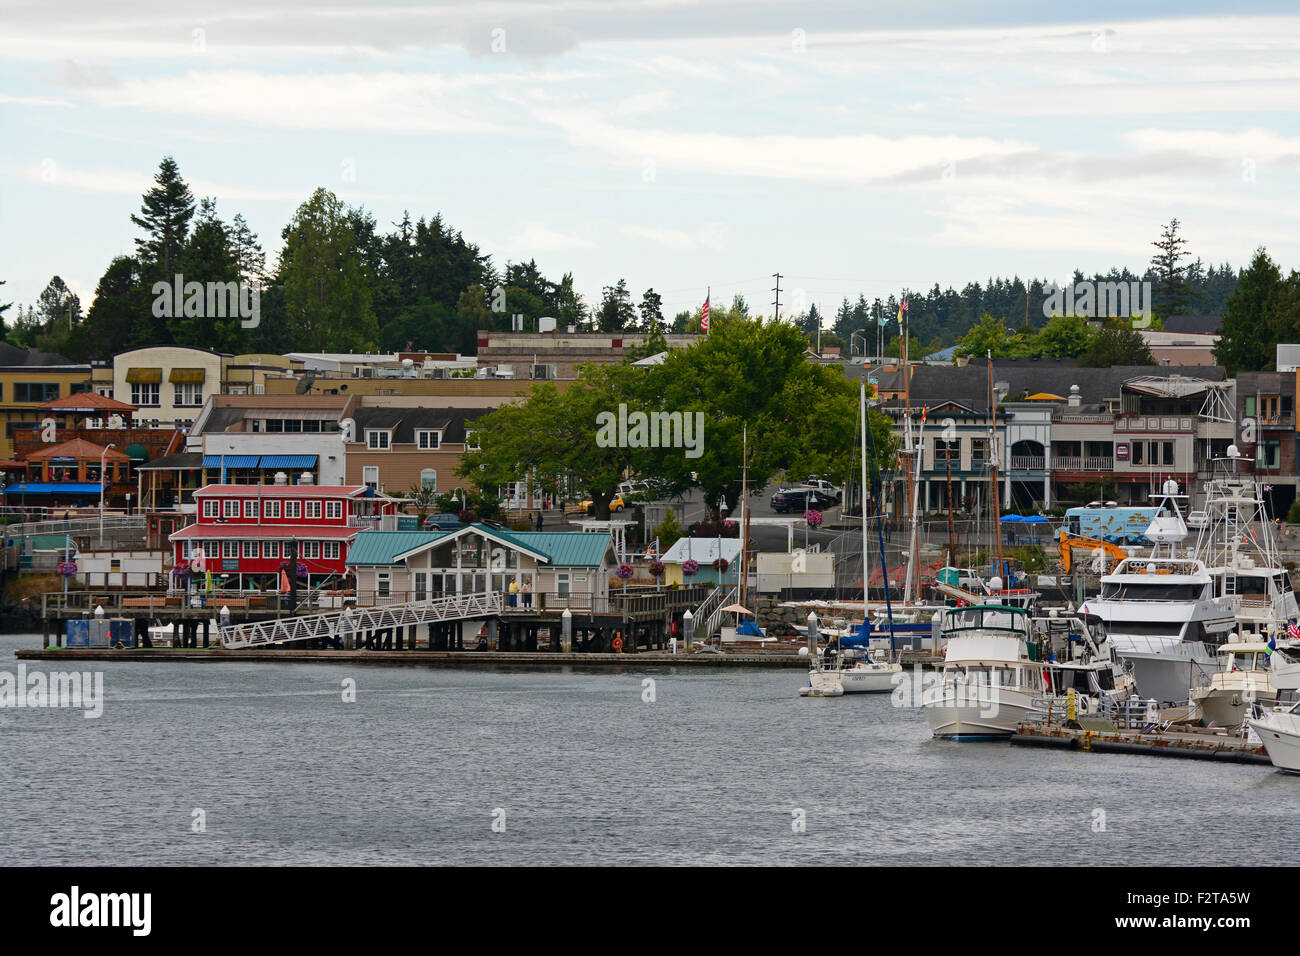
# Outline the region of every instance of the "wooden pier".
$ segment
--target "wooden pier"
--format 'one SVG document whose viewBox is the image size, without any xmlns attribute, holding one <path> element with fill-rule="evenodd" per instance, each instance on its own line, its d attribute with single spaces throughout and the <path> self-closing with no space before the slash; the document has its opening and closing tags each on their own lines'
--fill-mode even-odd
<svg viewBox="0 0 1300 956">
<path fill-rule="evenodd" d="M 1230 736 L 1220 731 L 1191 727 L 1146 732 L 1142 730 L 1118 728 L 1109 722 L 1084 719 L 1076 729 L 1057 724 L 1021 723 L 1011 739 L 1012 745 L 1049 747 L 1099 753 L 1117 753 L 1270 765 L 1271 761 L 1263 746 L 1253 746 L 1240 736 Z"/>
</svg>

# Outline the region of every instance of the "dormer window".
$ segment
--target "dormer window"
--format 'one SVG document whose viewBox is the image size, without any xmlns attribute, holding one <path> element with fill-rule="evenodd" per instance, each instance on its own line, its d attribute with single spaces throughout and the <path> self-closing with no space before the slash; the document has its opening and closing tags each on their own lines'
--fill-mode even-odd
<svg viewBox="0 0 1300 956">
<path fill-rule="evenodd" d="M 367 430 L 366 435 L 367 448 L 371 450 L 389 450 L 391 441 L 391 433 L 386 430 Z"/>
<path fill-rule="evenodd" d="M 442 430 L 418 430 L 416 433 L 417 445 L 420 450 L 435 450 L 440 447 L 442 436 Z"/>
</svg>

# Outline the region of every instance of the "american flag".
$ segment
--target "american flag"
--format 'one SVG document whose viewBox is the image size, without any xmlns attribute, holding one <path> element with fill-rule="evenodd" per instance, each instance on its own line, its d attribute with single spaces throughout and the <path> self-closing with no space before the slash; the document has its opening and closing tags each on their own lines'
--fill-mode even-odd
<svg viewBox="0 0 1300 956">
<path fill-rule="evenodd" d="M 902 301 L 901 305 L 901 309 L 904 313 L 908 311 L 908 298 L 905 296 Z"/>
<path fill-rule="evenodd" d="M 1294 622 L 1288 623 L 1287 633 L 1290 638 L 1294 640 L 1300 640 L 1300 627 Z"/>
<path fill-rule="evenodd" d="M 702 331 L 707 333 L 709 329 L 710 308 L 709 299 L 707 297 L 702 307 L 701 320 L 701 327 Z"/>
</svg>

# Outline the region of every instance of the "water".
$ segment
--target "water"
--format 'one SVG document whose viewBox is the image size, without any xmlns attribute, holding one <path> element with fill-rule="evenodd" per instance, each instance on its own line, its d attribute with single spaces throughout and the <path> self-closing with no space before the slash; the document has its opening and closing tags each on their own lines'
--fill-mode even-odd
<svg viewBox="0 0 1300 956">
<path fill-rule="evenodd" d="M 7 770 L 0 815 L 4 861 L 28 864 L 644 864 L 797 863 L 905 864 L 1282 864 L 1296 860 L 1300 780 L 1263 767 L 934 741 L 921 711 L 893 708 L 887 695 L 805 700 L 796 694 L 805 677 L 799 670 L 644 668 L 609 670 L 444 669 L 338 665 L 85 663 L 105 672 L 104 716 L 91 721 L 75 710 L 0 709 L 0 764 Z M 39 646 L 39 637 L 0 636 L 0 668 L 13 672 L 12 648 Z M 341 681 L 356 680 L 356 703 L 344 703 Z M 806 813 L 806 833 L 792 833 L 793 810 Z M 205 811 L 206 833 L 191 832 L 195 808 Z M 646 676 L 655 679 L 655 703 L 641 701 Z M 505 832 L 492 832 L 493 810 L 505 810 Z M 61 662 L 28 662 L 28 669 L 69 669 Z"/>
</svg>

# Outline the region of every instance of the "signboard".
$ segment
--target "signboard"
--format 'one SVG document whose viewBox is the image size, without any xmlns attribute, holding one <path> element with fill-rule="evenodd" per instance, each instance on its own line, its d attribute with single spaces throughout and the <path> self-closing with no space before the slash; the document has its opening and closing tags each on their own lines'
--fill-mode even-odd
<svg viewBox="0 0 1300 956">
<path fill-rule="evenodd" d="M 224 572 L 237 572 L 239 569 L 239 559 L 223 559 L 221 563 L 221 570 Z"/>
<path fill-rule="evenodd" d="M 1115 447 L 1115 458 L 1118 460 L 1127 461 L 1129 458 L 1129 445 L 1126 443 L 1117 443 Z"/>
<path fill-rule="evenodd" d="M 418 516 L 413 516 L 399 515 L 397 519 L 397 531 L 416 531 L 420 530 Z"/>
</svg>

